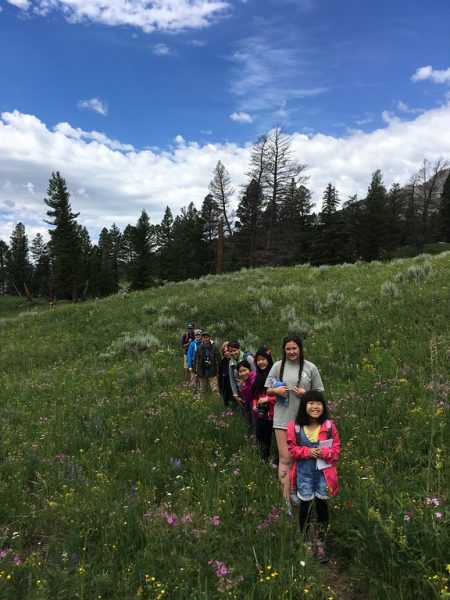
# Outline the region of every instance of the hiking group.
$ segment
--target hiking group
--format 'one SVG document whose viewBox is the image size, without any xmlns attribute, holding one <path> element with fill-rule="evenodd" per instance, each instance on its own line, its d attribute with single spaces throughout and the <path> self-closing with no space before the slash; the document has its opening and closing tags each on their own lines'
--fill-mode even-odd
<svg viewBox="0 0 450 600">
<path fill-rule="evenodd" d="M 290 514 L 294 506 L 298 511 L 299 528 L 308 553 L 315 550 L 319 562 L 328 561 L 324 540 L 329 521 L 329 514 L 327 500 L 338 492 L 338 478 L 336 465 L 341 447 L 338 431 L 330 417 L 320 373 L 313 363 L 305 359 L 302 340 L 297 334 L 289 334 L 282 340 L 282 359 L 274 362 L 271 350 L 266 346 L 262 346 L 254 353 L 244 352 L 238 341 L 225 341 L 219 349 L 212 340 L 210 333 L 197 329 L 190 322 L 181 342 L 184 354 L 185 387 L 199 388 L 199 398 L 210 390 L 214 394 L 221 395 L 225 406 L 240 414 L 251 432 L 255 433 L 260 448 L 262 461 L 268 462 L 271 450 L 273 432 L 276 442 L 278 474 L 283 496 Z M 311 514 L 314 503 L 317 525 L 314 532 L 311 524 Z"/>
</svg>

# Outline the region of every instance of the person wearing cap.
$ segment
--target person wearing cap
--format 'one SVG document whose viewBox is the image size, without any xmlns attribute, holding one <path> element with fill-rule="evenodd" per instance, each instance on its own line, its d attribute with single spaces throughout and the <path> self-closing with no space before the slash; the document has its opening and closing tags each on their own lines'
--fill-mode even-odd
<svg viewBox="0 0 450 600">
<path fill-rule="evenodd" d="M 190 386 L 195 387 L 197 380 L 197 375 L 196 375 L 194 362 L 195 360 L 195 354 L 197 349 L 202 343 L 202 333 L 201 329 L 194 329 L 194 340 L 190 343 L 187 354 L 187 364 L 190 374 Z"/>
<path fill-rule="evenodd" d="M 183 384 L 185 387 L 189 386 L 191 375 L 190 371 L 187 364 L 187 354 L 190 343 L 194 340 L 194 326 L 192 323 L 188 323 L 186 327 L 187 327 L 187 331 L 183 335 L 181 341 L 181 345 L 183 352 L 183 365 L 185 377 L 185 380 Z"/>
<path fill-rule="evenodd" d="M 218 393 L 218 379 L 219 365 L 222 357 L 218 348 L 212 343 L 210 333 L 206 332 L 202 332 L 202 344 L 197 348 L 195 356 L 194 366 L 200 385 L 200 393 L 203 394 L 207 393 L 208 388 L 214 393 Z"/>
</svg>

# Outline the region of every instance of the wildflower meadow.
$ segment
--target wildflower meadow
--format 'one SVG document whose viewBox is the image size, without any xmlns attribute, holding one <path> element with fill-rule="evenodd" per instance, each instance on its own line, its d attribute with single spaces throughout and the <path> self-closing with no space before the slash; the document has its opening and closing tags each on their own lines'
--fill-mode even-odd
<svg viewBox="0 0 450 600">
<path fill-rule="evenodd" d="M 329 267 L 264 268 L 168 284 L 144 292 L 126 293 L 84 303 L 29 306 L 18 298 L 0 298 L 0 396 L 1 420 L 0 503 L 0 599 L 238 599 L 273 600 L 362 598 L 405 599 L 450 598 L 449 470 L 450 312 L 450 253 L 382 263 L 360 263 Z M 263 343 L 271 347 L 275 360 L 281 357 L 281 340 L 288 331 L 298 331 L 304 338 L 305 356 L 320 368 L 332 415 L 339 429 L 343 448 L 338 466 L 341 492 L 330 503 L 329 553 L 332 563 L 323 566 L 304 552 L 296 524 L 283 505 L 274 465 L 261 462 L 257 445 L 244 423 L 216 397 L 199 398 L 192 389 L 182 387 L 181 335 L 188 320 L 209 331 L 217 343 L 236 338 L 250 352 Z"/>
</svg>

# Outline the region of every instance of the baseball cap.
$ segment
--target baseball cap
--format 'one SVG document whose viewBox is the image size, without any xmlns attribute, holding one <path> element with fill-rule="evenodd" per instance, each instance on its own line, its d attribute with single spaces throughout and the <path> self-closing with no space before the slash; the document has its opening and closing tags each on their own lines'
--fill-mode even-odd
<svg viewBox="0 0 450 600">
<path fill-rule="evenodd" d="M 201 329 L 195 329 L 194 332 L 195 335 L 201 335 L 202 333 Z"/>
</svg>

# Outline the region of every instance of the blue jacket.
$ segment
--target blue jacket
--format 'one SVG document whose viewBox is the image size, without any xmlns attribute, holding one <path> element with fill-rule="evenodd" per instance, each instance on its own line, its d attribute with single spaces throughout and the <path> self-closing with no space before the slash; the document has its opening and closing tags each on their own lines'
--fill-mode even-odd
<svg viewBox="0 0 450 600">
<path fill-rule="evenodd" d="M 188 368 L 192 368 L 197 348 L 202 344 L 202 339 L 198 340 L 194 339 L 190 344 L 187 351 L 187 364 Z"/>
</svg>

